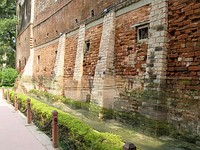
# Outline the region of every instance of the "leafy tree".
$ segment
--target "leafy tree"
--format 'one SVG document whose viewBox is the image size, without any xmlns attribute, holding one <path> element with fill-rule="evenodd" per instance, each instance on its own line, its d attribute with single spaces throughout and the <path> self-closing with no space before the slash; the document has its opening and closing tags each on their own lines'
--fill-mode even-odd
<svg viewBox="0 0 200 150">
<path fill-rule="evenodd" d="M 18 75 L 18 73 L 15 69 L 11 68 L 5 68 L 7 69 L 3 69 L 0 73 L 1 85 L 4 86 L 13 86 Z"/>
<path fill-rule="evenodd" d="M 7 67 L 15 67 L 15 51 L 16 47 L 15 43 L 16 29 L 16 21 L 17 23 L 16 14 L 16 0 L 0 0 L 0 67 L 1 69 L 4 63 L 5 63 Z M 2 57 L 6 54 L 6 59 Z"/>
</svg>

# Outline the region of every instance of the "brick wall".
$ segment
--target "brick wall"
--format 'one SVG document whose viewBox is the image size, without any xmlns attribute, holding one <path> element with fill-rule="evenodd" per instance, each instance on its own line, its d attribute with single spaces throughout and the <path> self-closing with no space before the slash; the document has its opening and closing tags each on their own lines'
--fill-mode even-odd
<svg viewBox="0 0 200 150">
<path fill-rule="evenodd" d="M 56 57 L 56 53 L 58 46 L 58 42 L 55 42 L 55 43 L 47 45 L 47 46 L 41 48 L 35 49 L 34 58 L 34 63 L 35 61 L 33 68 L 34 71 L 33 76 L 36 77 L 51 77 L 53 72 L 54 65 Z M 38 63 L 38 56 L 40 57 L 39 60 L 40 59 Z"/>
<path fill-rule="evenodd" d="M 72 35 L 66 37 L 65 55 L 64 74 L 64 94 L 69 97 L 73 98 L 74 94 L 75 96 L 76 94 L 75 90 L 76 92 L 77 83 L 73 81 L 74 71 L 75 62 L 76 58 L 76 53 L 78 42 L 78 31 L 76 34 Z"/>
<path fill-rule="evenodd" d="M 137 42 L 137 29 L 133 27 L 132 26 L 141 22 L 144 22 L 148 20 L 149 16 L 149 5 L 144 6 L 128 13 L 122 15 L 116 18 L 116 26 L 115 47 L 115 60 L 114 62 L 115 66 L 115 70 L 117 78 L 122 78 L 126 81 L 117 80 L 116 86 L 119 88 L 126 88 L 130 90 L 135 86 L 136 87 L 141 87 L 141 85 L 139 82 L 138 86 L 136 85 L 128 87 L 128 83 L 131 79 L 136 78 L 138 78 L 138 80 L 142 80 L 145 72 L 145 68 L 147 53 L 147 42 L 143 42 L 141 43 Z M 137 84 L 134 80 L 133 83 L 135 82 Z"/>
<path fill-rule="evenodd" d="M 21 70 L 23 70 L 25 66 L 25 65 L 28 60 L 30 53 L 30 40 L 31 26 L 29 26 L 25 31 L 20 34 L 21 35 L 17 37 L 16 48 L 17 49 L 16 56 L 16 67 L 19 72 L 20 67 L 19 65 L 19 61 L 21 61 Z"/>
<path fill-rule="evenodd" d="M 62 32 L 62 33 L 66 31 L 70 30 L 74 28 L 77 28 L 79 23 L 84 21 L 87 19 L 92 18 L 91 14 L 91 10 L 94 10 L 94 14 L 95 16 L 100 14 L 103 10 L 118 0 L 110 0 L 97 2 L 97 0 L 93 1 L 89 1 L 89 0 L 85 1 L 79 0 L 67 0 L 69 1 L 62 0 L 57 2 L 48 0 L 46 4 L 45 1 L 41 0 L 37 0 L 36 3 L 36 13 L 34 27 L 34 33 L 35 37 L 34 40 L 36 40 L 35 45 L 38 45 L 46 42 L 58 37 L 59 33 Z M 74 12 L 69 15 L 65 15 L 69 13 L 67 12 Z M 77 18 L 78 24 L 76 21 Z M 48 25 L 50 24 L 51 26 Z"/>
<path fill-rule="evenodd" d="M 65 56 L 65 63 L 64 67 L 65 65 L 64 75 L 66 78 L 71 77 L 73 77 L 75 63 L 76 53 L 78 38 L 78 34 L 76 34 L 72 36 L 66 38 Z"/>
<path fill-rule="evenodd" d="M 114 97 L 116 93 L 115 93 L 114 68 L 114 54 L 115 34 L 115 12 L 111 11 L 104 16 L 103 25 L 102 36 L 101 38 L 99 51 L 97 65 L 96 64 L 94 79 L 92 93 L 92 102 L 102 107 L 108 108 L 112 108 L 113 98 Z"/>
<path fill-rule="evenodd" d="M 83 75 L 88 77 L 88 75 L 92 77 L 94 76 L 96 64 L 97 64 L 99 50 L 101 38 L 102 30 L 102 24 L 95 26 L 86 30 L 85 41 L 89 41 L 90 43 L 90 47 L 89 51 L 85 53 L 83 63 Z"/>
<path fill-rule="evenodd" d="M 79 22 L 91 17 L 91 10 L 94 10 L 94 14 L 97 15 L 101 13 L 104 9 L 111 6 L 115 3 L 119 1 L 117 0 L 110 0 L 104 1 L 94 0 L 92 1 L 88 0 L 84 1 L 80 0 L 57 0 L 59 1 L 51 0 L 35 0 L 35 6 L 36 4 L 35 11 L 35 16 L 36 14 L 35 23 L 37 24 L 43 21 L 51 16 L 56 13 L 60 11 L 63 13 L 63 11 L 68 11 L 73 10 L 74 14 L 74 17 L 73 15 L 67 16 L 71 18 L 69 18 L 70 22 L 76 23 L 75 22 L 75 18 L 77 18 Z M 74 20 L 70 20 L 73 16 Z M 78 15 L 77 13 L 78 11 Z"/>
<path fill-rule="evenodd" d="M 83 60 L 84 54 L 85 34 L 85 25 L 81 25 L 79 29 L 78 42 L 76 53 L 76 56 L 74 70 L 74 74 L 73 79 L 77 81 L 81 81 L 83 73 Z"/>
<path fill-rule="evenodd" d="M 200 8 L 200 2 L 196 0 L 187 1 L 185 0 L 175 1 L 177 0 L 169 0 L 169 36 L 170 38 L 168 54 L 168 61 L 167 76 L 171 78 L 177 77 L 182 78 L 187 77 L 196 78 L 200 77 Z"/>
<path fill-rule="evenodd" d="M 27 26 L 30 22 L 31 18 L 31 0 L 27 0 L 25 1 L 21 1 L 19 2 L 18 0 L 17 5 L 17 13 L 19 16 L 19 24 L 17 29 L 18 31 L 18 33 L 20 33 L 24 30 L 25 30 Z"/>
<path fill-rule="evenodd" d="M 167 55 L 168 41 L 167 31 L 168 27 L 168 4 L 166 0 L 159 0 L 161 1 L 156 0 L 152 0 L 151 5 L 150 18 L 149 16 L 150 21 L 149 28 L 149 33 L 148 46 L 147 59 L 146 74 L 145 78 L 147 81 L 145 85 L 146 88 L 150 87 L 151 89 L 151 84 L 155 84 L 153 88 L 157 88 L 159 89 L 165 85 L 166 73 L 167 64 L 166 59 Z"/>
<path fill-rule="evenodd" d="M 183 130 L 195 135 L 196 134 L 200 135 L 199 113 L 200 107 L 199 98 L 200 100 L 200 79 L 199 81 L 200 73 L 200 8 L 200 1 L 196 0 L 178 0 L 180 1 L 173 0 L 169 0 L 168 5 L 169 3 L 169 21 L 168 19 L 169 27 L 169 45 L 167 62 L 167 87 L 169 95 L 168 102 L 169 103 L 168 110 L 169 108 L 168 117 L 168 121 L 176 127 L 177 131 L 181 131 Z"/>
<path fill-rule="evenodd" d="M 98 55 L 101 37 L 102 31 L 102 24 L 100 24 L 93 27 L 87 28 L 85 32 L 84 33 L 84 39 L 81 44 L 81 53 L 83 53 L 82 68 L 80 69 L 83 69 L 82 75 L 79 81 L 79 83 L 74 79 L 74 75 L 75 63 L 78 46 L 78 33 L 73 35 L 69 35 L 66 39 L 65 69 L 65 95 L 70 96 L 68 97 L 75 98 L 81 100 L 85 100 L 86 96 L 85 95 L 90 93 L 91 91 L 93 79 L 98 58 Z M 86 54 L 85 49 L 85 41 L 89 41 L 90 43 L 90 47 L 88 52 Z M 82 59 L 77 59 L 77 64 L 81 64 L 78 62 Z M 82 94 L 76 94 L 79 93 L 82 88 Z"/>
<path fill-rule="evenodd" d="M 131 113 L 131 115 L 140 114 L 150 119 L 167 121 L 175 126 L 177 130 L 181 131 L 182 129 L 198 133 L 200 133 L 199 107 L 200 83 L 199 79 L 200 73 L 200 19 L 199 14 L 200 2 L 197 0 L 153 0 L 149 1 L 141 0 L 121 1 L 121 3 L 110 9 L 114 3 L 119 2 L 118 0 L 98 1 L 85 1 L 77 0 L 71 1 L 59 0 L 56 2 L 53 0 L 36 0 L 36 8 L 34 27 L 34 60 L 33 73 L 34 77 L 41 86 L 52 87 L 52 91 L 55 90 L 55 85 L 51 84 L 53 77 L 53 70 L 56 63 L 56 50 L 58 53 L 59 44 L 58 40 L 62 33 L 65 32 L 65 43 L 64 66 L 64 77 L 59 82 L 64 82 L 62 94 L 68 97 L 79 100 L 85 100 L 87 94 L 91 94 L 91 101 L 101 106 Z M 28 57 L 30 52 L 30 28 L 17 37 L 17 62 L 22 59 L 22 66 L 24 66 L 24 57 Z M 143 23 L 149 25 L 149 39 L 143 42 L 137 41 L 137 28 Z M 146 79 L 151 79 L 156 86 L 144 89 Z M 161 82 L 167 83 L 167 91 L 159 91 Z M 85 41 L 90 41 L 90 50 L 85 53 Z M 100 15 L 100 18 L 91 17 L 91 11 L 93 8 L 95 15 Z M 108 7 L 110 8 L 105 13 L 101 12 Z M 137 90 L 142 91 L 142 95 L 137 94 Z M 38 59 L 40 55 L 40 61 L 37 65 Z M 93 22 L 91 18 L 94 18 Z"/>
</svg>

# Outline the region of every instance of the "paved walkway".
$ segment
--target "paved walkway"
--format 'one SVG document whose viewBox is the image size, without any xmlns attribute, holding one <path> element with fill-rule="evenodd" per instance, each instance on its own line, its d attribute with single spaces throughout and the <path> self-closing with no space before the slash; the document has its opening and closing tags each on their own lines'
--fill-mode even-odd
<svg viewBox="0 0 200 150">
<path fill-rule="evenodd" d="M 0 150 L 55 150 L 52 146 L 52 144 L 49 137 L 44 134 L 43 132 L 39 131 L 38 130 L 36 126 L 32 125 L 27 125 L 27 122 L 26 117 L 23 116 L 20 112 L 16 112 L 12 106 L 8 104 L 7 103 L 6 101 L 1 98 L 1 93 L 0 95 Z"/>
</svg>

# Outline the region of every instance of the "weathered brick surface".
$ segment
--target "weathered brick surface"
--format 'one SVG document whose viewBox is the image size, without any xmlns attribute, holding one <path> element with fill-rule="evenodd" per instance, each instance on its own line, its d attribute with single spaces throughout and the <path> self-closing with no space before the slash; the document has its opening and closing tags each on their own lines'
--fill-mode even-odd
<svg viewBox="0 0 200 150">
<path fill-rule="evenodd" d="M 76 58 L 76 54 L 78 43 L 78 31 L 77 34 L 72 35 L 68 36 L 67 34 L 66 39 L 65 53 L 64 76 L 64 94 L 69 97 L 74 99 L 78 97 L 76 97 L 77 91 L 77 82 L 75 82 L 73 78 L 74 74 L 75 62 Z"/>
<path fill-rule="evenodd" d="M 62 11 L 68 11 L 73 10 L 74 14 L 74 16 L 68 16 L 69 21 L 72 17 L 75 18 L 79 19 L 79 21 L 81 21 L 91 16 L 91 12 L 89 12 L 93 9 L 96 15 L 97 14 L 98 14 L 106 8 L 119 1 L 117 0 L 107 0 L 106 2 L 102 1 L 92 0 L 94 1 L 86 1 L 78 0 L 74 1 L 70 0 L 60 0 L 57 2 L 53 0 L 37 0 L 35 1 L 36 9 L 35 7 L 36 20 L 36 24 L 44 20 L 57 12 L 61 11 L 61 13 L 65 13 Z M 76 21 L 74 19 L 70 21 L 72 22 Z"/>
<path fill-rule="evenodd" d="M 49 92 L 51 92 L 53 88 L 55 94 L 56 91 L 59 95 L 61 91 L 62 93 L 63 85 L 64 70 L 65 44 L 65 35 L 62 35 L 58 41 L 57 40 L 43 46 L 34 49 L 34 58 L 33 63 L 34 61 L 33 68 L 33 82 L 35 82 L 36 88 L 38 88 L 41 90 L 49 90 Z"/>
<path fill-rule="evenodd" d="M 19 23 L 17 28 L 18 32 L 18 34 L 24 31 L 24 29 L 25 31 L 27 27 L 31 20 L 31 0 L 21 1 L 18 0 L 17 3 L 17 13 L 20 17 L 19 19 Z"/>
<path fill-rule="evenodd" d="M 56 49 L 55 54 L 56 58 L 55 62 L 53 76 L 56 77 L 63 77 L 64 75 L 64 63 L 65 49 L 65 45 L 66 37 L 64 33 L 61 37 L 60 35 L 57 51 Z"/>
<path fill-rule="evenodd" d="M 169 0 L 169 37 L 170 39 L 168 53 L 168 63 L 167 76 L 170 77 L 191 77 L 196 78 L 200 76 L 200 67 L 199 69 L 200 63 L 200 14 L 199 16 L 200 10 L 200 2 L 195 0 L 188 1 L 182 0 L 177 1 L 175 0 Z"/>
<path fill-rule="evenodd" d="M 35 62 L 33 67 L 34 73 L 32 74 L 36 77 L 52 77 L 52 76 L 54 65 L 56 58 L 56 53 L 58 46 L 58 42 L 56 42 L 56 43 L 48 45 L 42 48 L 36 49 L 35 50 L 34 62 Z M 38 60 L 38 55 L 40 58 L 39 63 Z"/>
<path fill-rule="evenodd" d="M 79 81 L 79 83 L 75 80 L 74 79 L 74 75 L 75 63 L 78 45 L 78 33 L 74 35 L 70 36 L 66 38 L 66 42 L 65 63 L 65 77 L 64 81 L 65 89 L 65 95 L 72 98 L 81 100 L 85 100 L 87 94 L 91 93 L 93 80 L 94 78 L 95 69 L 97 62 L 100 43 L 102 31 L 102 24 L 96 26 L 86 29 L 86 30 L 84 34 L 84 38 L 83 38 L 80 46 L 81 48 L 81 53 L 83 54 L 82 67 L 81 69 L 83 69 L 82 75 Z M 85 41 L 90 41 L 90 47 L 89 51 L 85 54 Z M 80 64 L 80 59 L 77 59 L 77 64 L 81 65 Z"/>
<path fill-rule="evenodd" d="M 34 58 L 34 49 L 31 49 L 30 52 L 30 54 L 26 64 L 24 70 L 22 77 L 22 78 L 25 77 L 32 78 L 33 74 L 33 70 Z"/>
<path fill-rule="evenodd" d="M 147 52 L 148 47 L 147 42 L 148 41 L 141 42 L 137 42 L 137 28 L 133 28 L 132 26 L 139 23 L 147 21 L 149 18 L 149 5 L 144 6 L 128 13 L 122 15 L 116 18 L 116 25 L 115 46 L 115 57 L 114 61 L 116 77 L 115 79 L 116 85 L 116 87 L 120 92 L 126 90 L 130 90 L 139 88 L 143 88 L 144 82 L 144 75 L 146 66 Z M 120 97 L 121 101 L 120 104 L 124 104 L 126 105 L 125 101 L 121 98 Z M 125 106 L 124 105 L 120 106 L 125 108 Z"/>
<path fill-rule="evenodd" d="M 142 65 L 146 64 L 147 50 L 147 44 L 146 42 L 140 43 L 137 42 L 137 29 L 132 27 L 133 25 L 138 23 L 147 21 L 149 17 L 149 6 L 145 6 L 136 10 L 120 16 L 116 18 L 116 27 L 115 48 L 115 69 L 116 75 L 121 76 L 134 76 L 143 74 L 145 71 L 145 67 Z"/>
<path fill-rule="evenodd" d="M 160 88 L 161 86 L 165 81 L 164 81 L 166 77 L 166 71 L 167 65 L 166 61 L 168 44 L 167 30 L 168 26 L 168 6 L 167 1 L 163 0 L 157 1 L 159 0 L 152 0 L 151 5 L 150 15 L 149 18 L 150 22 L 149 27 L 149 36 L 148 45 L 147 60 L 146 75 L 145 77 L 148 81 L 146 85 L 144 86 L 148 87 L 149 85 L 149 81 L 151 82 L 150 86 L 153 83 L 158 85 L 157 88 Z"/>
<path fill-rule="evenodd" d="M 101 106 L 127 112 L 133 114 L 141 114 L 151 119 L 162 120 L 174 124 L 178 131 L 187 130 L 193 133 L 200 133 L 199 116 L 199 90 L 200 63 L 200 52 L 199 37 L 200 24 L 199 11 L 200 5 L 198 0 L 152 0 L 150 4 L 142 6 L 136 9 L 140 2 L 147 2 L 140 0 L 123 1 L 117 0 L 100 1 L 62 0 L 55 1 L 53 0 L 36 0 L 35 16 L 34 21 L 34 59 L 33 74 L 37 84 L 55 93 L 56 88 L 56 84 L 52 84 L 52 81 L 59 82 L 63 81 L 62 92 L 66 97 L 85 101 L 87 94 L 90 94 L 93 102 Z M 28 38 L 31 34 L 28 27 L 17 39 L 17 62 L 22 59 L 22 68 L 24 65 L 24 58 L 29 56 L 32 39 Z M 137 24 L 149 21 L 149 39 L 141 43 L 137 41 Z M 59 41 L 61 31 L 65 36 L 65 47 L 61 62 L 56 56 L 56 52 L 60 46 Z M 150 88 L 143 91 L 142 96 L 133 92 L 133 89 L 142 90 L 150 82 L 145 82 L 144 78 L 153 81 Z M 55 79 L 52 72 L 57 65 L 58 76 L 62 76 L 64 70 L 64 78 Z M 163 82 L 166 83 L 167 91 L 157 92 Z M 90 41 L 90 50 L 84 54 L 85 46 L 85 41 Z M 99 18 L 91 17 L 91 8 Z M 37 59 L 40 54 L 40 63 L 37 65 Z M 113 7 L 115 2 L 120 2 L 120 4 Z M 101 12 L 108 7 L 109 7 L 105 12 Z M 63 64 L 59 66 L 64 60 L 64 69 Z M 125 7 L 125 9 L 118 10 Z M 136 25 L 136 28 L 132 26 Z M 135 3 L 134 5 L 129 5 Z"/>
<path fill-rule="evenodd" d="M 94 27 L 90 28 L 87 31 L 86 29 L 85 41 L 90 41 L 90 48 L 89 52 L 88 52 L 84 54 L 83 67 L 83 75 L 88 76 L 89 78 L 89 76 L 93 77 L 95 73 L 95 68 L 98 60 L 98 56 L 100 45 L 101 38 L 102 32 L 102 24 L 98 25 Z"/>
<path fill-rule="evenodd" d="M 76 53 L 75 65 L 74 70 L 74 74 L 73 78 L 74 80 L 81 81 L 81 80 L 83 73 L 83 60 L 84 54 L 85 34 L 85 25 L 81 25 L 79 29 L 78 42 Z"/>
<path fill-rule="evenodd" d="M 20 34 L 21 35 L 17 37 L 16 48 L 17 49 L 16 56 L 16 66 L 17 70 L 21 70 L 19 69 L 23 70 L 25 66 L 25 64 L 28 60 L 30 53 L 30 38 L 31 30 L 31 26 L 29 26 L 25 31 Z M 20 69 L 19 62 L 20 60 L 21 62 L 21 67 Z"/>
<path fill-rule="evenodd" d="M 158 93 L 157 89 L 161 90 L 161 85 L 165 82 L 166 74 L 166 63 L 168 40 L 167 33 L 168 23 L 167 25 L 168 14 L 167 16 L 168 9 L 166 0 L 152 0 L 151 3 L 150 7 L 149 22 L 149 35 L 148 42 L 147 59 L 146 63 L 145 82 L 144 84 L 145 88 L 144 95 L 145 95 L 142 99 L 142 104 L 139 108 L 139 112 L 146 117 L 151 119 L 158 120 L 162 120 L 162 121 L 166 120 L 167 114 L 165 103 L 165 98 L 161 96 L 164 93 Z"/>
<path fill-rule="evenodd" d="M 65 58 L 64 60 L 65 54 L 65 47 L 66 35 L 64 34 L 60 36 L 57 50 L 55 52 L 55 61 L 53 70 L 52 77 L 50 85 L 51 87 L 55 87 L 53 88 L 51 88 L 51 89 L 54 94 L 63 95 L 64 91 L 64 64 Z"/>
<path fill-rule="evenodd" d="M 65 31 L 70 30 L 76 26 L 77 28 L 76 18 L 78 22 L 79 23 L 84 21 L 87 19 L 92 18 L 91 14 L 91 10 L 95 10 L 94 11 L 95 16 L 98 15 L 103 12 L 103 10 L 114 3 L 118 1 L 119 0 L 115 0 L 99 1 L 94 1 L 70 0 L 60 0 L 57 2 L 50 0 L 38 0 L 34 3 L 36 3 L 36 7 L 35 9 L 36 11 L 34 33 L 37 38 L 33 39 L 36 40 L 35 44 L 37 45 L 51 40 L 58 36 L 59 33 Z M 74 12 L 69 14 L 71 15 L 65 15 L 69 13 L 67 12 Z"/>
<path fill-rule="evenodd" d="M 115 34 L 115 12 L 112 11 L 107 14 L 104 18 L 103 23 L 103 29 L 102 34 L 99 51 L 98 57 L 98 61 L 95 70 L 95 72 L 93 84 L 94 86 L 92 90 L 92 102 L 102 107 L 108 108 L 112 108 L 112 103 L 113 97 L 115 94 L 114 72 L 114 54 Z"/>
<path fill-rule="evenodd" d="M 78 42 L 77 38 L 78 40 L 78 34 L 76 34 L 72 36 L 66 38 L 65 56 L 65 65 L 63 66 L 65 66 L 64 70 L 65 68 L 64 74 L 66 78 L 71 77 L 73 77 L 74 71 L 75 61 L 76 55 L 76 51 Z"/>
<path fill-rule="evenodd" d="M 167 101 L 168 105 L 168 119 L 167 121 L 171 123 L 177 130 L 177 132 L 187 131 L 188 132 L 194 135 L 200 135 L 199 129 L 200 123 L 199 125 L 200 120 L 199 120 L 200 100 L 199 102 L 200 96 L 200 92 L 199 94 L 200 88 L 200 80 L 198 79 L 192 79 L 192 77 L 180 77 L 179 79 L 175 78 L 167 79 L 167 89 L 168 97 Z"/>
<path fill-rule="evenodd" d="M 194 0 L 178 0 L 180 1 L 172 0 L 168 0 L 169 10 L 169 21 L 168 19 L 169 26 L 168 35 L 170 40 L 169 43 L 168 55 L 167 64 L 167 88 L 170 92 L 168 101 L 169 105 L 168 117 L 168 121 L 174 125 L 177 129 L 177 131 L 187 131 L 192 134 L 196 134 L 200 135 L 199 129 L 200 125 L 199 114 L 200 107 L 199 98 L 200 84 L 199 78 L 200 76 L 200 13 L 200 1 Z"/>
</svg>

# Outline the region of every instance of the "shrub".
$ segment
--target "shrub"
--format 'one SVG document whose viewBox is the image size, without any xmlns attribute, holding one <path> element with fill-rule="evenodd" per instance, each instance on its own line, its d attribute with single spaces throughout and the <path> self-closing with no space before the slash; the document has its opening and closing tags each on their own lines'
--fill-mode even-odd
<svg viewBox="0 0 200 150">
<path fill-rule="evenodd" d="M 12 87 L 13 86 L 18 75 L 18 73 L 15 69 L 11 68 L 7 68 L 3 70 L 2 70 L 0 74 L 1 80 L 1 86 L 8 86 Z"/>
</svg>

